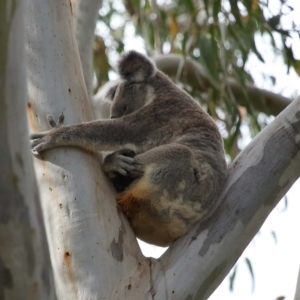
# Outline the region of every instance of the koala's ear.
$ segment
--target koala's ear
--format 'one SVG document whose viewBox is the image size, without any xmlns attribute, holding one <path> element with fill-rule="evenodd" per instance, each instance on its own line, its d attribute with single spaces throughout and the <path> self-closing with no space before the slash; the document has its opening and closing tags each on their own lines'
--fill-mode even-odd
<svg viewBox="0 0 300 300">
<path fill-rule="evenodd" d="M 131 82 L 144 82 L 149 78 L 155 75 L 157 69 L 153 62 L 145 56 L 133 50 L 124 53 L 119 61 L 118 66 L 118 72 L 122 78 Z"/>
</svg>

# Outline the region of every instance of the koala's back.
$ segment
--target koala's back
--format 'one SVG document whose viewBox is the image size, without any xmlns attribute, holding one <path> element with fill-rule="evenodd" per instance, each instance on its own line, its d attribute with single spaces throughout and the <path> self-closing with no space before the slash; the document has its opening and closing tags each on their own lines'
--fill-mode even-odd
<svg viewBox="0 0 300 300">
<path fill-rule="evenodd" d="M 151 103 L 141 108 L 129 115 L 124 115 L 123 120 L 124 126 L 131 126 L 131 131 L 135 136 L 137 140 L 140 136 L 140 142 L 143 146 L 143 152 L 159 145 L 173 143 L 186 144 L 195 150 L 208 151 L 212 151 L 220 154 L 224 161 L 224 154 L 222 138 L 216 125 L 212 118 L 185 92 L 178 88 L 166 75 L 158 70 L 155 78 L 148 83 L 149 87 L 153 90 L 153 99 Z M 145 141 L 145 135 L 147 138 Z"/>
</svg>

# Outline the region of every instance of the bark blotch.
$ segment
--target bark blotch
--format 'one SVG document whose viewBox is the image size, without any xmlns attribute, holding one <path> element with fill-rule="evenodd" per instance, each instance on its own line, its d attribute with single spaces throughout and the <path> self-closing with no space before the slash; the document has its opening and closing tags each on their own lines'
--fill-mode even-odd
<svg viewBox="0 0 300 300">
<path fill-rule="evenodd" d="M 28 102 L 27 107 L 27 111 L 28 119 L 32 129 L 33 129 L 33 132 L 38 132 L 39 130 L 38 131 L 38 126 L 36 120 L 36 116 L 35 118 L 34 113 L 33 111 L 31 102 Z"/>
<path fill-rule="evenodd" d="M 69 262 L 71 255 L 67 250 L 64 254 L 64 258 L 66 262 L 67 260 Z"/>
<path fill-rule="evenodd" d="M 6 267 L 5 266 L 1 258 L 0 259 L 0 300 L 2 300 L 6 299 L 7 289 L 13 289 L 14 287 L 13 281 L 13 277 L 9 269 Z"/>
<path fill-rule="evenodd" d="M 112 255 L 114 259 L 115 259 L 119 262 L 122 262 L 123 260 L 123 232 L 120 228 L 119 233 L 118 240 L 116 243 L 115 239 L 112 241 L 110 246 Z"/>
<path fill-rule="evenodd" d="M 32 290 L 32 295 L 31 295 L 34 300 L 37 296 L 38 294 L 38 282 L 34 281 L 33 283 Z"/>
<path fill-rule="evenodd" d="M 51 283 L 52 279 L 51 274 L 49 271 L 49 266 L 50 264 L 46 259 L 43 264 L 43 267 L 41 271 L 41 277 L 44 284 L 44 286 L 46 289 L 47 294 L 50 295 L 52 291 L 51 288 Z"/>
<path fill-rule="evenodd" d="M 6 225 L 10 222 L 15 225 L 15 230 L 20 232 L 19 234 L 23 237 L 22 241 L 18 242 L 23 245 L 26 255 L 27 267 L 28 275 L 32 276 L 34 271 L 35 265 L 35 260 L 33 248 L 33 244 L 34 232 L 31 228 L 29 212 L 28 206 L 26 205 L 24 197 L 18 192 L 16 184 L 12 180 L 8 180 L 8 182 L 3 181 L 0 174 L 0 186 L 1 204 L 2 208 L 0 211 L 0 222 L 2 225 Z M 4 165 L 4 173 L 6 174 L 9 172 L 5 172 L 7 169 Z M 3 185 L 6 183 L 6 186 Z"/>
<path fill-rule="evenodd" d="M 69 2 L 71 14 L 73 17 L 73 13 L 72 2 L 69 0 Z"/>
<path fill-rule="evenodd" d="M 71 262 L 71 256 L 70 252 L 66 251 L 64 254 L 64 258 L 65 266 L 67 267 L 69 275 L 71 275 L 68 277 L 73 278 L 70 268 Z"/>
<path fill-rule="evenodd" d="M 216 280 L 217 277 L 218 279 L 220 272 L 221 274 L 227 265 L 227 260 L 225 260 L 211 272 L 211 274 L 205 279 L 203 283 L 198 290 L 196 294 L 192 299 L 203 299 L 203 297 L 209 289 L 211 285 L 211 284 L 215 284 Z"/>
<path fill-rule="evenodd" d="M 22 157 L 22 155 L 18 152 L 17 151 L 15 155 L 16 159 L 16 160 L 23 171 L 25 171 L 23 169 L 24 165 Z"/>
<path fill-rule="evenodd" d="M 127 233 L 126 229 L 126 225 L 124 223 L 124 216 L 120 208 L 117 206 L 117 212 L 119 216 L 119 218 L 121 221 L 121 228 L 122 232 L 126 234 Z"/>
<path fill-rule="evenodd" d="M 14 285 L 13 283 L 13 279 L 12 275 L 10 271 L 5 265 L 1 258 L 0 259 L 0 282 L 4 286 L 0 287 L 0 290 L 3 290 L 4 288 L 9 289 L 13 289 Z M 4 297 L 2 298 L 1 297 L 2 292 L 0 292 L 0 297 L 1 299 L 4 299 Z"/>
</svg>

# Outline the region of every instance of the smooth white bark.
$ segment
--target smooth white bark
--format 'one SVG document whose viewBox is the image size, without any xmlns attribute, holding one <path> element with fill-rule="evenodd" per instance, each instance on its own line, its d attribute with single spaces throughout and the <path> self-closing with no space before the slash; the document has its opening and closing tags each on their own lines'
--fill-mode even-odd
<svg viewBox="0 0 300 300">
<path fill-rule="evenodd" d="M 229 169 L 229 174 L 225 188 L 219 199 L 221 204 L 210 219 L 194 228 L 186 235 L 173 244 L 154 267 L 152 273 L 155 282 L 153 288 L 156 292 L 155 299 L 207 299 L 226 276 L 242 252 L 257 232 L 269 214 L 292 185 L 300 177 L 300 97 L 291 104 L 246 147 L 231 165 Z"/>
<path fill-rule="evenodd" d="M 300 268 L 299 270 L 297 282 L 295 294 L 294 300 L 300 300 Z"/>
<path fill-rule="evenodd" d="M 0 128 L 0 239 L 0 298 L 12 300 L 26 299 L 30 300 L 47 299 L 55 299 L 55 293 L 47 243 L 46 241 L 38 194 L 32 162 L 32 157 L 29 144 L 26 114 L 26 106 L 27 92 L 26 87 L 25 40 L 24 20 L 26 0 L 15 1 L 11 0 L 3 0 L 0 4 Z"/>
<path fill-rule="evenodd" d="M 76 148 L 58 148 L 44 153 L 34 159 L 41 194 L 41 198 L 57 293 L 59 299 L 144 299 L 149 286 L 149 272 L 148 263 L 140 252 L 135 238 L 127 221 L 117 209 L 113 190 L 105 177 L 101 172 L 99 156 Z M 82 74 L 79 56 L 77 49 L 69 3 L 67 0 L 29 0 L 30 15 L 26 26 L 29 37 L 28 47 L 29 113 L 29 121 L 33 132 L 47 129 L 46 118 L 47 114 L 57 117 L 62 110 L 65 115 L 65 124 L 77 123 L 91 119 L 91 112 Z"/>
<path fill-rule="evenodd" d="M 78 0 L 76 4 L 76 8 L 74 21 L 75 27 L 75 33 L 79 50 L 85 82 L 89 97 L 91 100 L 93 93 L 93 54 L 94 32 L 99 13 L 98 14 L 99 10 L 102 5 L 102 0 Z"/>
</svg>

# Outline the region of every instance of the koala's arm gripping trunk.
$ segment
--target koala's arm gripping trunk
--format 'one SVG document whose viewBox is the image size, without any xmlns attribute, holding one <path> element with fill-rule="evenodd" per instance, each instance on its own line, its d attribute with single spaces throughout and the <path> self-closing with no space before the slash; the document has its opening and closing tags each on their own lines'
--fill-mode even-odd
<svg viewBox="0 0 300 300">
<path fill-rule="evenodd" d="M 41 152 L 47 149 L 60 146 L 77 146 L 88 150 L 97 151 L 114 151 L 125 147 L 137 151 L 142 142 L 137 139 L 134 128 L 136 126 L 131 126 L 124 122 L 122 118 L 119 119 L 94 121 L 75 125 L 55 127 L 48 131 L 37 133 L 31 135 L 32 147 L 33 152 Z"/>
</svg>

